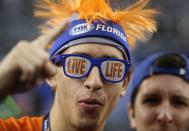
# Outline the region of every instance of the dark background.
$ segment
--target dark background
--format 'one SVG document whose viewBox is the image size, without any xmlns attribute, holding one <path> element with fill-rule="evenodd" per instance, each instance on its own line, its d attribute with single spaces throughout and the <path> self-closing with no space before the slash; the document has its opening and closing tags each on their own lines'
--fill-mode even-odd
<svg viewBox="0 0 189 131">
<path fill-rule="evenodd" d="M 145 44 L 138 43 L 137 47 L 132 50 L 134 60 L 136 64 L 144 58 L 152 53 L 164 51 L 175 51 L 185 53 L 189 55 L 189 32 L 189 0 L 151 0 L 150 5 L 158 9 L 162 13 L 157 17 L 158 21 L 158 32 L 154 34 L 149 42 Z M 40 34 L 37 28 L 37 26 L 43 22 L 33 17 L 33 6 L 34 0 L 0 0 L 0 60 L 2 60 L 5 56 L 18 41 L 24 39 L 29 41 L 34 39 Z M 22 115 L 40 115 L 48 112 L 50 108 L 52 101 L 52 97 L 50 89 L 45 83 L 44 86 L 36 89 L 28 93 L 21 95 L 14 96 L 14 97 L 18 104 L 22 109 Z M 110 118 L 106 127 L 106 130 L 113 131 L 129 131 L 129 124 L 127 119 L 126 106 L 126 97 L 123 97 L 115 110 L 110 117 Z M 112 6 L 116 7 L 120 5 L 124 8 L 125 7 L 135 2 L 135 0 L 111 0 Z"/>
</svg>

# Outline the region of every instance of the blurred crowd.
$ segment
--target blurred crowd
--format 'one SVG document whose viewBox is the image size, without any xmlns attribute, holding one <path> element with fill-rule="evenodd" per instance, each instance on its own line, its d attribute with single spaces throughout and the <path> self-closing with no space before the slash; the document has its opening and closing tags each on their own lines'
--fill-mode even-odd
<svg viewBox="0 0 189 131">
<path fill-rule="evenodd" d="M 165 51 L 175 51 L 185 53 L 189 56 L 189 45 L 188 40 L 189 42 L 189 14 L 188 16 L 189 8 L 189 0 L 151 0 L 150 4 L 154 7 L 159 10 L 158 23 L 159 23 L 158 32 L 153 35 L 151 40 L 144 44 L 138 43 L 137 47 L 132 51 L 134 59 L 136 64 L 151 53 Z M 37 37 L 39 34 L 37 27 L 42 21 L 39 20 L 33 17 L 33 6 L 34 0 L 0 0 L 0 61 L 4 57 L 7 52 L 21 39 L 31 40 Z M 38 87 L 34 90 L 21 96 L 19 95 L 14 96 L 14 97 L 18 104 L 22 109 L 22 115 L 28 114 L 29 115 L 38 115 L 43 114 L 48 112 L 51 105 L 53 97 L 50 89 L 47 84 L 43 84 L 40 88 Z M 126 129 L 129 131 L 129 127 L 126 110 L 126 96 L 121 99 L 115 111 L 111 115 L 105 130 L 113 131 L 117 128 L 125 130 Z M 127 6 L 136 1 L 132 0 L 110 0 L 113 7 L 114 6 Z"/>
</svg>

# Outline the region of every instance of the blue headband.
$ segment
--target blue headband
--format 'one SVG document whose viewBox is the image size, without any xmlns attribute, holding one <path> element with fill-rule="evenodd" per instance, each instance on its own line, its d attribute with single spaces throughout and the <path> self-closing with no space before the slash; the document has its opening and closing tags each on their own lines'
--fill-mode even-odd
<svg viewBox="0 0 189 131">
<path fill-rule="evenodd" d="M 127 60 L 131 60 L 130 55 L 130 48 L 128 44 L 127 38 L 123 30 L 120 25 L 117 24 L 110 21 L 106 21 L 105 23 L 98 21 L 92 22 L 91 24 L 86 22 L 83 18 L 82 20 L 76 20 L 72 21 L 66 31 L 61 34 L 54 42 L 50 51 L 50 59 L 53 60 L 55 56 L 59 53 L 63 51 L 69 47 L 75 45 L 89 42 L 92 43 L 96 43 L 110 45 L 115 47 L 122 51 L 122 53 L 125 55 L 123 56 L 129 59 Z"/>
<path fill-rule="evenodd" d="M 130 82 L 128 87 L 127 98 L 128 96 L 128 100 L 131 104 L 133 97 L 134 93 L 135 93 L 144 79 L 149 77 L 153 75 L 154 74 L 167 74 L 179 76 L 181 77 L 188 82 L 189 82 L 189 59 L 185 55 L 176 53 L 180 56 L 185 60 L 186 64 L 185 68 L 164 68 L 157 66 L 155 66 L 153 65 L 157 58 L 166 54 L 170 54 L 168 53 L 157 53 L 159 54 L 150 55 L 152 56 L 148 57 L 139 64 L 134 71 Z"/>
</svg>

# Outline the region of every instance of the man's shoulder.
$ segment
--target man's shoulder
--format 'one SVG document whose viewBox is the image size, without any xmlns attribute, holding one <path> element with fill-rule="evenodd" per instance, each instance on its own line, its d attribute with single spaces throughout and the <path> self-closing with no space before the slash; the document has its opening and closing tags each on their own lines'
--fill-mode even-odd
<svg viewBox="0 0 189 131">
<path fill-rule="evenodd" d="M 10 131 L 14 130 L 25 131 L 27 130 L 38 131 L 42 130 L 42 124 L 44 116 L 32 117 L 28 116 L 24 116 L 20 118 L 9 117 L 11 118 L 5 119 L 0 119 L 0 130 L 3 131 Z"/>
</svg>

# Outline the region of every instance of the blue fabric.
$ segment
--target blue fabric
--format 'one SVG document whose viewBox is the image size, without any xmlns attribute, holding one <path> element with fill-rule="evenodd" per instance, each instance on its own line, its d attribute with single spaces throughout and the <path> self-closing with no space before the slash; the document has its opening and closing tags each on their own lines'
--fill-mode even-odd
<svg viewBox="0 0 189 131">
<path fill-rule="evenodd" d="M 106 23 L 103 23 L 99 21 L 93 22 L 90 24 L 86 22 L 86 21 L 82 19 L 83 20 L 78 20 L 72 21 L 68 27 L 55 41 L 50 51 L 50 57 L 52 57 L 61 47 L 66 45 L 69 42 L 80 38 L 93 37 L 97 37 L 106 38 L 112 40 L 116 42 L 123 47 L 126 53 L 129 60 L 130 60 L 130 49 L 128 43 L 127 38 L 121 26 L 117 24 L 110 21 L 106 21 Z"/>
<path fill-rule="evenodd" d="M 128 94 L 128 101 L 131 102 L 133 95 L 138 88 L 141 83 L 144 79 L 149 77 L 153 74 L 169 74 L 178 76 L 182 76 L 179 74 L 180 68 L 165 68 L 154 66 L 153 65 L 154 61 L 162 55 L 168 54 L 166 53 L 157 53 L 159 54 L 154 54 L 150 56 L 145 59 L 137 66 L 132 75 L 132 77 L 128 87 L 127 96 Z M 185 71 L 186 71 L 183 78 L 188 82 L 189 82 L 189 60 L 186 55 L 180 54 L 184 59 L 186 63 Z"/>
</svg>

